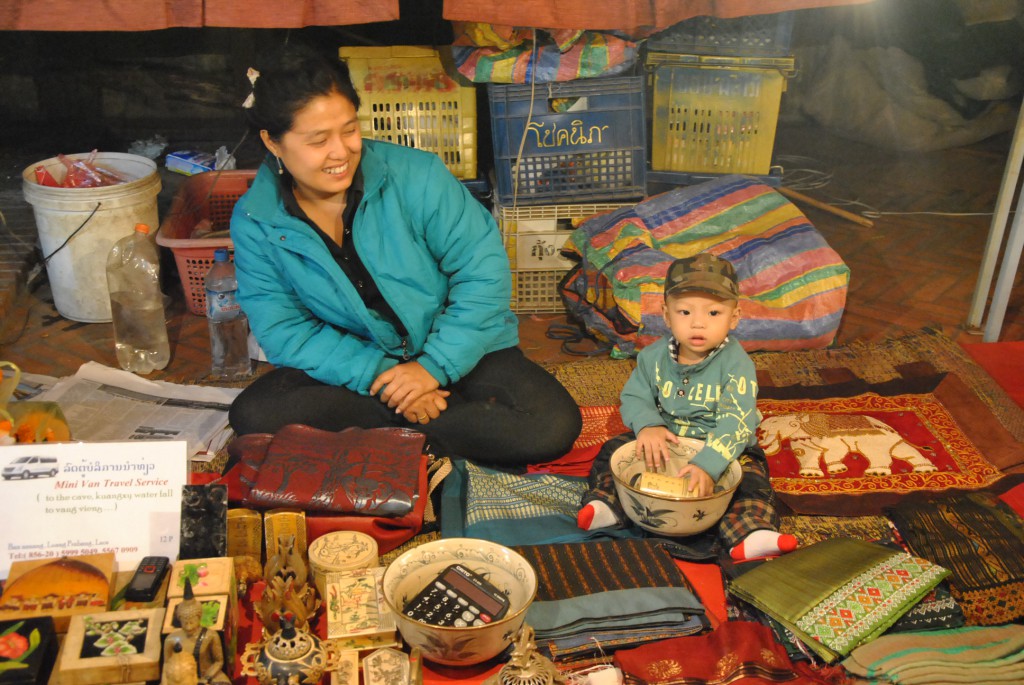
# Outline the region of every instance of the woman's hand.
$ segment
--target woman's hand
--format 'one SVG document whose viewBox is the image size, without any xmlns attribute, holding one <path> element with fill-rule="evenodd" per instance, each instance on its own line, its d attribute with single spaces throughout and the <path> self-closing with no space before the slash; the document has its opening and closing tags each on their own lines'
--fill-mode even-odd
<svg viewBox="0 0 1024 685">
<path fill-rule="evenodd" d="M 421 396 L 403 414 L 406 420 L 412 423 L 424 425 L 437 418 L 441 413 L 447 409 L 447 403 L 446 399 L 451 393 L 446 390 L 439 389 Z"/>
<path fill-rule="evenodd" d="M 644 457 L 647 469 L 651 471 L 658 471 L 665 465 L 670 454 L 669 443 L 678 444 L 678 437 L 664 426 L 649 426 L 640 430 L 637 436 L 636 451 Z"/>
<path fill-rule="evenodd" d="M 688 464 L 679 470 L 676 477 L 688 479 L 689 483 L 689 487 L 686 493 L 688 496 L 701 497 L 709 496 L 713 492 L 714 482 L 708 473 L 696 465 Z"/>
<path fill-rule="evenodd" d="M 390 407 L 395 409 L 396 413 L 405 414 L 413 404 L 423 396 L 439 388 L 439 382 L 416 361 L 412 361 L 397 365 L 380 374 L 374 381 L 370 388 L 370 394 L 375 396 L 379 392 L 379 399 Z"/>
</svg>

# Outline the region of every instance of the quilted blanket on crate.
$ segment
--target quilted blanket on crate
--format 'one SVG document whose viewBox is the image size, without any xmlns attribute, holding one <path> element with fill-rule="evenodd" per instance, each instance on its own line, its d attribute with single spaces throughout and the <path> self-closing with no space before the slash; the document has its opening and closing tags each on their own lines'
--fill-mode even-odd
<svg viewBox="0 0 1024 685">
<path fill-rule="evenodd" d="M 746 350 L 787 350 L 825 348 L 834 340 L 844 310 L 850 269 L 797 207 L 772 188 L 749 177 L 727 176 L 702 184 L 679 188 L 622 209 L 590 219 L 573 232 L 562 251 L 581 262 L 563 283 L 561 291 L 568 307 L 596 337 L 614 343 L 612 357 L 629 358 L 667 332 L 662 313 L 664 275 L 672 260 L 708 251 L 732 262 L 737 272 L 741 296 L 741 320 L 735 333 Z"/>
</svg>

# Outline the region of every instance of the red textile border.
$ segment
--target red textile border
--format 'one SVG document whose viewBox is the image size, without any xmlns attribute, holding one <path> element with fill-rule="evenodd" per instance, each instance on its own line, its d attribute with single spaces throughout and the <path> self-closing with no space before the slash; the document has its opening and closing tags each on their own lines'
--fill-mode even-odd
<svg viewBox="0 0 1024 685">
<path fill-rule="evenodd" d="M 873 0 L 640 0 L 597 3 L 581 0 L 523 0 L 519 2 L 497 3 L 487 0 L 444 0 L 443 17 L 450 20 L 487 22 L 500 25 L 548 28 L 634 30 L 670 26 L 682 20 L 704 15 L 728 18 L 750 15 L 774 13 L 807 8 L 859 4 L 864 4 Z"/>
</svg>

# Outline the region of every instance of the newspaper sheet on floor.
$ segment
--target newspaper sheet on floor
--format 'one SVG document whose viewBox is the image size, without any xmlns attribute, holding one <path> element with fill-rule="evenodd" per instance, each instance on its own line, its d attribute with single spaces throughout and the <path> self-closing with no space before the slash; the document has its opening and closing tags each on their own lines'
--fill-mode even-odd
<svg viewBox="0 0 1024 685">
<path fill-rule="evenodd" d="M 144 379 L 132 373 L 88 361 L 72 376 L 61 378 L 34 396 L 35 400 L 53 401 L 59 404 L 69 425 L 74 440 L 88 442 L 136 440 L 186 440 L 191 461 L 211 460 L 232 435 L 228 422 L 228 410 L 233 399 L 240 393 L 242 389 L 179 384 Z M 47 385 L 45 377 L 34 379 L 42 385 Z"/>
</svg>

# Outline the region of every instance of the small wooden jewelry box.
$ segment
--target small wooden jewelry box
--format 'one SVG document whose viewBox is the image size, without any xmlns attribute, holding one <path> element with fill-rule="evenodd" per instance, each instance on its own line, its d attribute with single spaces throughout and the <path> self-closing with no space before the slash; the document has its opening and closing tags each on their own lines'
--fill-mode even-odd
<svg viewBox="0 0 1024 685">
<path fill-rule="evenodd" d="M 326 587 L 326 579 L 329 574 L 377 567 L 379 563 L 377 540 L 364 533 L 356 531 L 335 531 L 326 533 L 313 541 L 308 550 L 308 563 L 310 572 L 321 598 L 325 599 Z"/>
<path fill-rule="evenodd" d="M 673 497 L 687 497 L 691 486 L 689 478 L 682 478 L 664 475 L 652 472 L 643 472 L 640 477 L 637 488 L 645 492 L 660 495 L 665 495 Z"/>
<path fill-rule="evenodd" d="M 393 636 L 397 629 L 394 615 L 384 601 L 382 583 L 384 569 L 380 566 L 370 569 L 327 574 L 323 601 L 327 623 L 327 637 L 331 639 L 370 636 Z"/>
<path fill-rule="evenodd" d="M 383 648 L 372 652 L 364 657 L 362 665 L 364 685 L 390 685 L 394 683 L 406 684 L 410 683 L 410 667 L 408 655 L 398 649 L 390 648 Z"/>
<path fill-rule="evenodd" d="M 261 514 L 254 510 L 242 508 L 228 509 L 227 516 L 227 557 L 244 556 L 249 556 L 259 562 L 262 556 L 263 536 L 263 519 Z"/>
<path fill-rule="evenodd" d="M 161 628 L 165 613 L 163 607 L 138 610 L 81 614 L 72 617 L 58 664 L 60 685 L 98 685 L 156 680 L 161 678 L 162 635 Z"/>
<path fill-rule="evenodd" d="M 57 652 L 58 642 L 52 617 L 38 617 L 0 622 L 0 685 L 45 685 L 48 681 Z"/>
<path fill-rule="evenodd" d="M 225 595 L 205 595 L 194 598 L 202 605 L 200 625 L 205 628 L 219 632 L 224 631 L 229 605 L 229 597 Z M 185 599 L 181 598 L 173 598 L 168 601 L 166 613 L 162 628 L 163 633 L 168 634 L 180 626 L 175 625 L 174 616 L 175 609 Z"/>
<path fill-rule="evenodd" d="M 359 656 L 359 652 L 354 650 L 346 650 L 338 653 L 338 664 L 336 668 L 330 672 L 330 685 L 359 685 L 360 677 Z"/>
<path fill-rule="evenodd" d="M 183 598 L 186 578 L 191 584 L 193 593 L 197 597 L 208 595 L 235 595 L 237 591 L 233 559 L 229 557 L 211 557 L 198 559 L 180 560 L 173 563 L 167 594 L 168 599 Z"/>
<path fill-rule="evenodd" d="M 51 615 L 57 633 L 66 633 L 71 616 L 88 612 L 106 611 L 109 606 L 115 567 L 114 553 L 104 553 L 28 561 L 16 561 L 12 563 L 3 594 L 0 598 L 0 621 Z"/>
</svg>

